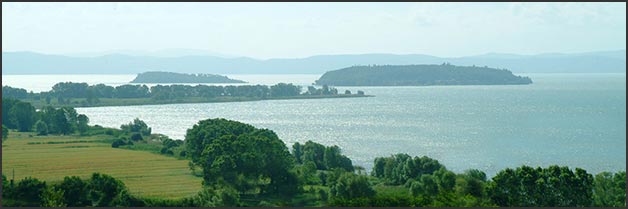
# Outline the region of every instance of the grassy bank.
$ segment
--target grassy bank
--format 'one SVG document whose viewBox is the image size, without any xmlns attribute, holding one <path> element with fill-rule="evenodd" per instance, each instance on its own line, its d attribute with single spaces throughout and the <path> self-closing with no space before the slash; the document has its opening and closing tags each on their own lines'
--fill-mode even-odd
<svg viewBox="0 0 628 209">
<path fill-rule="evenodd" d="M 201 190 L 201 184 L 202 178 L 192 175 L 189 169 L 187 160 L 178 160 L 174 158 L 148 152 L 111 148 L 111 136 L 103 135 L 81 137 L 73 135 L 69 136 L 37 136 L 33 133 L 23 132 L 10 132 L 9 140 L 5 141 L 2 147 L 2 172 L 11 180 L 14 170 L 16 182 L 28 176 L 49 182 L 61 181 L 66 176 L 79 176 L 86 179 L 94 172 L 106 173 L 124 182 L 132 194 L 143 197 L 155 197 L 167 199 L 175 199 L 194 195 Z"/>
</svg>

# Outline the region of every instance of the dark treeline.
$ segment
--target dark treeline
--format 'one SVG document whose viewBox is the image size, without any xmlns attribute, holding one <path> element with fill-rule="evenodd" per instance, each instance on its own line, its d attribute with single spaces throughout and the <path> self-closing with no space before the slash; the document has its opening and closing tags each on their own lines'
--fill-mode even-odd
<svg viewBox="0 0 628 209">
<path fill-rule="evenodd" d="M 52 185 L 34 178 L 27 177 L 16 183 L 12 180 L 9 182 L 3 173 L 2 206 L 26 206 L 33 207 L 37 206 L 48 207 L 88 207 L 127 206 L 143 206 L 145 202 L 130 195 L 124 183 L 106 174 L 94 173 L 91 178 L 85 180 L 75 176 L 65 177 L 62 181 Z"/>
<path fill-rule="evenodd" d="M 161 134 L 151 134 L 152 131 L 144 121 L 136 119 L 128 124 L 121 125 L 120 129 L 105 128 L 97 125 L 93 126 L 89 126 L 89 118 L 83 114 L 78 114 L 74 108 L 70 107 L 61 107 L 57 108 L 50 106 L 45 106 L 38 111 L 28 102 L 7 98 L 2 100 L 2 110 L 3 143 L 7 138 L 10 129 L 20 132 L 34 132 L 37 136 L 52 135 L 68 135 L 77 134 L 80 136 L 88 136 L 102 134 L 114 136 L 115 138 L 111 147 L 117 147 L 121 145 L 131 145 L 135 142 L 141 141 L 145 143 L 144 139 L 158 139 L 159 141 L 172 140 Z M 164 152 L 171 153 L 169 149 L 175 147 L 171 142 Z"/>
<path fill-rule="evenodd" d="M 83 106 L 88 106 L 100 103 L 100 98 L 116 98 L 120 99 L 139 98 L 150 98 L 161 101 L 174 100 L 188 98 L 204 98 L 209 99 L 219 97 L 243 97 L 261 99 L 302 96 L 319 95 L 338 95 L 338 89 L 325 85 L 321 88 L 316 88 L 310 85 L 304 93 L 301 86 L 291 84 L 281 83 L 272 86 L 260 85 L 225 86 L 189 85 L 159 85 L 151 87 L 144 85 L 133 85 L 129 84 L 114 87 L 102 84 L 92 85 L 85 83 L 62 82 L 54 85 L 51 91 L 36 93 L 28 92 L 24 89 L 2 86 L 2 98 L 8 98 L 43 101 L 46 105 L 54 102 L 59 105 L 67 105 L 72 104 L 72 100 L 77 98 L 84 99 L 79 103 Z M 351 95 L 351 91 L 345 91 L 344 94 Z M 364 95 L 364 92 L 359 90 L 358 95 Z M 75 104 L 79 104 L 78 101 L 74 101 Z"/>
<path fill-rule="evenodd" d="M 230 206 L 326 206 L 435 207 L 446 206 L 450 207 L 535 206 L 606 206 L 625 207 L 626 190 L 626 172 L 611 173 L 603 172 L 594 176 L 579 168 L 572 170 L 567 167 L 551 166 L 546 168 L 525 166 L 503 169 L 489 180 L 484 172 L 474 169 L 467 170 L 462 173 L 455 173 L 449 170 L 437 160 L 424 156 L 420 157 L 400 153 L 386 157 L 375 158 L 373 170 L 368 175 L 360 166 L 355 166 L 338 146 L 327 146 L 311 141 L 293 144 L 291 151 L 272 130 L 257 128 L 248 124 L 224 119 L 211 119 L 200 121 L 187 131 L 183 141 L 155 135 L 144 121 L 137 119 L 116 129 L 105 129 L 104 133 L 116 137 L 121 142 L 114 147 L 131 149 L 140 143 L 159 141 L 153 152 L 189 160 L 191 172 L 203 178 L 203 188 L 196 196 L 173 200 L 143 197 L 130 195 L 123 183 L 107 175 L 94 174 L 91 179 L 81 179 L 77 177 L 67 177 L 61 182 L 46 183 L 33 178 L 27 178 L 17 182 L 7 180 L 3 173 L 3 206 L 176 206 L 199 207 Z"/>
<path fill-rule="evenodd" d="M 2 98 L 2 125 L 10 129 L 15 129 L 21 132 L 35 131 L 39 135 L 46 135 L 50 133 L 68 135 L 78 131 L 80 134 L 84 134 L 87 130 L 89 119 L 88 117 L 82 114 L 78 114 L 74 108 L 68 107 L 54 108 L 50 106 L 46 106 L 39 111 L 36 111 L 34 107 L 30 103 L 18 100 L 7 98 Z"/>
<path fill-rule="evenodd" d="M 352 86 L 414 86 L 437 85 L 498 85 L 521 84 L 529 84 L 533 82 L 529 77 L 514 76 L 512 72 L 505 69 L 499 69 L 486 67 L 466 66 L 457 66 L 446 63 L 439 65 L 385 65 L 363 66 L 355 66 L 327 72 L 315 83 L 321 85 Z"/>
<path fill-rule="evenodd" d="M 226 76 L 217 75 L 213 74 L 189 74 L 183 73 L 165 72 L 161 72 L 158 71 L 154 72 L 146 72 L 138 74 L 137 77 L 130 83 L 245 83 L 244 81 L 233 79 L 231 79 Z"/>
</svg>

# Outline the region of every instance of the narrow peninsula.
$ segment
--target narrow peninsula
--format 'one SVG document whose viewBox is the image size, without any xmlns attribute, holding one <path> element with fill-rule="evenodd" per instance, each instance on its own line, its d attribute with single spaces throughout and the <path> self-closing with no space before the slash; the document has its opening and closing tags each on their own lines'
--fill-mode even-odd
<svg viewBox="0 0 628 209">
<path fill-rule="evenodd" d="M 129 83 L 246 83 L 245 81 L 233 79 L 229 78 L 226 76 L 211 74 L 191 74 L 168 72 L 152 71 L 138 74 L 136 78 Z"/>
<path fill-rule="evenodd" d="M 32 104 L 35 108 L 40 109 L 46 106 L 57 107 L 87 107 L 110 106 L 151 105 L 161 104 L 194 103 L 233 102 L 269 100 L 302 99 L 341 98 L 370 97 L 360 90 L 353 92 L 346 90 L 342 92 L 332 86 L 323 85 L 320 89 L 309 85 L 306 90 L 301 86 L 288 83 L 279 83 L 271 86 L 263 85 L 231 85 L 225 86 L 217 85 L 213 86 L 205 85 L 183 85 L 179 84 L 150 86 L 128 84 L 117 86 L 108 86 L 103 84 L 91 85 L 84 83 L 62 82 L 54 85 L 51 91 L 47 91 L 35 93 L 25 89 L 2 86 L 2 99 L 18 99 Z"/>
<path fill-rule="evenodd" d="M 354 66 L 333 71 L 329 71 L 322 75 L 320 79 L 316 81 L 316 85 L 353 86 L 418 86 L 441 85 L 514 85 L 531 84 L 532 80 L 528 77 L 516 76 L 510 70 L 485 67 L 467 66 L 457 66 L 446 63 L 439 65 L 385 65 L 363 66 Z"/>
</svg>

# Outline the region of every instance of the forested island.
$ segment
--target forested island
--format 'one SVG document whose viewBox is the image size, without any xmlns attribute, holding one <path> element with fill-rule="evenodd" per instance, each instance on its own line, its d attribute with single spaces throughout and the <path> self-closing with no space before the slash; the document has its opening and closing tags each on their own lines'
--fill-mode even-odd
<svg viewBox="0 0 628 209">
<path fill-rule="evenodd" d="M 29 102 L 3 98 L 2 103 L 2 178 L 2 206 L 85 207 L 200 207 L 253 206 L 257 207 L 286 206 L 299 207 L 330 206 L 425 207 L 522 207 L 526 206 L 549 207 L 626 207 L 626 172 L 602 172 L 594 175 L 583 169 L 554 165 L 546 167 L 532 167 L 524 165 L 516 168 L 505 168 L 489 179 L 482 170 L 470 169 L 457 174 L 435 159 L 425 156 L 412 156 L 402 153 L 375 158 L 372 170 L 368 173 L 360 166 L 354 165 L 338 146 L 321 144 L 311 141 L 293 144 L 290 148 L 274 131 L 235 121 L 220 118 L 201 120 L 187 130 L 184 140 L 175 140 L 153 132 L 143 120 L 136 119 L 115 129 L 89 125 L 89 118 L 70 107 L 55 108 L 48 106 L 37 111 Z"/>
<path fill-rule="evenodd" d="M 305 92 L 303 87 L 286 83 L 281 83 L 270 86 L 262 85 L 219 86 L 197 85 L 158 85 L 150 87 L 143 85 L 134 85 L 128 84 L 114 87 L 102 84 L 92 85 L 85 83 L 62 82 L 54 85 L 50 91 L 36 93 L 28 92 L 24 89 L 7 86 L 2 86 L 2 99 L 10 98 L 23 100 L 32 103 L 37 109 L 46 106 L 61 107 L 65 106 L 76 107 L 117 106 L 158 104 L 190 103 L 232 102 L 247 101 L 289 99 L 345 98 L 356 97 L 369 97 L 362 91 L 352 92 L 348 90 L 339 93 L 338 89 L 324 84 L 320 89 L 310 85 Z"/>
<path fill-rule="evenodd" d="M 502 85 L 531 84 L 532 80 L 528 77 L 516 76 L 512 72 L 505 69 L 499 69 L 486 67 L 468 66 L 457 66 L 446 63 L 439 65 L 384 65 L 362 66 L 355 66 L 327 72 L 320 77 L 316 82 L 317 85 L 356 86 L 418 86 L 441 85 Z"/>
<path fill-rule="evenodd" d="M 129 83 L 247 83 L 241 80 L 231 79 L 226 76 L 211 74 L 191 74 L 168 72 L 153 71 L 149 72 L 145 72 L 138 74 L 136 78 Z"/>
</svg>

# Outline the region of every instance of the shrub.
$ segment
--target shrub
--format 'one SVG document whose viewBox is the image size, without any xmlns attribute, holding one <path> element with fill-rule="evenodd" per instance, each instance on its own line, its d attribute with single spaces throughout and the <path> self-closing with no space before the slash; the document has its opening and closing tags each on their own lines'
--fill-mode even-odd
<svg viewBox="0 0 628 209">
<path fill-rule="evenodd" d="M 112 148 L 119 148 L 117 147 L 125 145 L 127 144 L 123 141 L 125 140 L 120 139 L 116 139 L 112 144 L 112 146 L 111 144 Z"/>
</svg>

